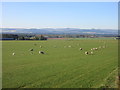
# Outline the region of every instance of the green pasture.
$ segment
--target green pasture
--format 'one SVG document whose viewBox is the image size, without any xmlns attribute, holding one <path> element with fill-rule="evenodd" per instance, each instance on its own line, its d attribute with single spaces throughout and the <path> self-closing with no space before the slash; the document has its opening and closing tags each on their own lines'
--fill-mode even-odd
<svg viewBox="0 0 120 90">
<path fill-rule="evenodd" d="M 89 39 L 65 39 L 61 40 L 57 40 L 37 41 L 3 41 L 2 44 L 2 76 L 2 87 L 5 88 L 95 88 L 110 87 L 115 88 L 117 87 L 116 83 L 118 60 L 118 47 L 117 40 L 111 39 L 93 39 L 95 40 Z M 91 47 L 92 48 L 97 48 L 99 49 L 95 51 L 93 51 L 93 55 L 85 55 L 84 52 L 86 51 L 90 52 Z M 32 48 L 34 49 L 33 54 L 28 50 Z M 39 54 L 38 51 L 43 51 L 46 53 L 44 54 Z M 98 48 L 100 46 L 106 46 L 106 48 Z M 83 48 L 83 50 L 79 50 L 79 48 Z M 15 55 L 11 55 L 14 51 Z M 72 47 L 67 47 L 70 45 Z M 39 47 L 42 46 L 42 48 Z"/>
</svg>

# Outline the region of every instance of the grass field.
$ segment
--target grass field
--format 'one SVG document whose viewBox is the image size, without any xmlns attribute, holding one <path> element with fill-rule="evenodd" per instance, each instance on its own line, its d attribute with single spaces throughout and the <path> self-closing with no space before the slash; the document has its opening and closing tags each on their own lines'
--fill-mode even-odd
<svg viewBox="0 0 120 90">
<path fill-rule="evenodd" d="M 115 88 L 117 87 L 116 82 L 117 73 L 118 59 L 118 47 L 117 40 L 111 39 L 76 39 L 66 40 L 62 39 L 64 40 L 57 40 L 37 41 L 2 41 L 3 45 L 2 58 L 3 58 L 2 63 L 3 75 L 2 84 L 3 88 L 95 88 L 110 87 Z M 87 51 L 91 51 L 90 49 L 96 47 L 103 46 L 106 45 L 106 48 L 102 48 L 95 51 L 93 55 L 85 55 L 84 52 Z M 45 54 L 40 54 L 37 52 L 41 50 L 45 52 Z M 33 48 L 34 50 L 32 55 L 29 50 L 30 49 Z M 12 53 L 14 52 L 16 53 L 13 57 Z M 79 50 L 80 47 L 84 48 L 82 49 L 84 50 Z M 71 45 L 71 47 L 70 48 L 67 46 Z M 39 48 L 41 44 L 42 48 Z"/>
</svg>

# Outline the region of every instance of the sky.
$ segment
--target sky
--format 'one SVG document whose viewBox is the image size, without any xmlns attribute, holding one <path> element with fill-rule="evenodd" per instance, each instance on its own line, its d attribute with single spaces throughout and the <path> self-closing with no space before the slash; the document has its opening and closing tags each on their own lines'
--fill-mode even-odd
<svg viewBox="0 0 120 90">
<path fill-rule="evenodd" d="M 5 28 L 72 28 L 89 29 L 93 28 L 96 29 L 117 29 L 118 27 L 118 3 L 116 2 L 3 2 L 2 5 L 2 27 Z"/>
</svg>

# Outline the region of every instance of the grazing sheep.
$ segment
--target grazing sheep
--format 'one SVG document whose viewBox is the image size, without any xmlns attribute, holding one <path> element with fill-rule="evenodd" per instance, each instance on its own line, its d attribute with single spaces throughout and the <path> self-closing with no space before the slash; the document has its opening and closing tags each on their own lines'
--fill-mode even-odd
<svg viewBox="0 0 120 90">
<path fill-rule="evenodd" d="M 98 48 L 93 48 L 93 50 L 98 50 Z"/>
<path fill-rule="evenodd" d="M 28 50 L 31 51 L 33 51 L 33 49 Z"/>
<path fill-rule="evenodd" d="M 46 54 L 42 51 L 39 51 L 39 54 Z"/>
<path fill-rule="evenodd" d="M 15 53 L 12 53 L 12 55 L 15 55 Z"/>
<path fill-rule="evenodd" d="M 92 54 L 93 54 L 92 50 L 91 53 Z"/>
<path fill-rule="evenodd" d="M 41 44 L 40 47 L 41 48 L 42 48 Z"/>
<path fill-rule="evenodd" d="M 88 55 L 88 52 L 86 50 L 85 54 Z"/>
<path fill-rule="evenodd" d="M 70 45 L 67 47 L 72 47 Z"/>
<path fill-rule="evenodd" d="M 81 47 L 79 50 L 83 50 Z"/>
<path fill-rule="evenodd" d="M 95 48 L 95 50 L 98 50 L 98 48 Z"/>
</svg>

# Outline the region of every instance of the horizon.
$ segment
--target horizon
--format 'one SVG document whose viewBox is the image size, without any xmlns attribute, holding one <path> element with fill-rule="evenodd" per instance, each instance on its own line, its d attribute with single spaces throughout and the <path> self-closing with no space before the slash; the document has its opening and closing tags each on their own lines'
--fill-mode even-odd
<svg viewBox="0 0 120 90">
<path fill-rule="evenodd" d="M 0 29 L 6 29 L 4 28 L 9 29 L 81 29 L 82 31 L 82 29 L 86 30 L 84 29 L 95 30 L 119 30 L 117 29 L 113 29 L 105 28 L 107 29 L 102 28 L 104 29 L 94 28 L 74 28 L 68 27 L 70 28 L 66 27 L 62 28 L 63 27 L 59 28 L 51 28 L 47 27 L 47 28 L 46 27 L 42 28 L 29 28 L 19 27 L 15 28 L 17 27 L 9 27 L 5 28 L 7 27 L 3 27 L 1 28 L 0 26 Z"/>
<path fill-rule="evenodd" d="M 60 28 L 48 28 L 50 27 L 46 28 L 29 28 L 17 27 L 18 28 L 14 27 L 0 27 L 0 29 L 6 29 L 4 28 L 9 29 L 68 29 L 68 27 Z M 87 30 L 85 29 L 94 30 L 117 30 L 118 32 L 118 29 L 113 29 L 105 28 L 107 29 L 101 28 L 103 29 L 95 28 L 70 28 L 69 26 L 69 29 L 79 29 L 83 30 L 81 29 Z"/>
<path fill-rule="evenodd" d="M 2 18 L 3 16 L 2 23 L 2 27 L 0 28 L 24 28 L 28 29 L 33 28 L 39 29 L 44 28 L 70 28 L 89 29 L 118 29 L 118 22 L 117 24 L 118 16 L 117 18 L 118 13 L 117 8 L 118 10 L 118 3 L 116 2 L 36 2 L 3 2 L 2 5 L 2 11 L 3 9 Z"/>
</svg>

